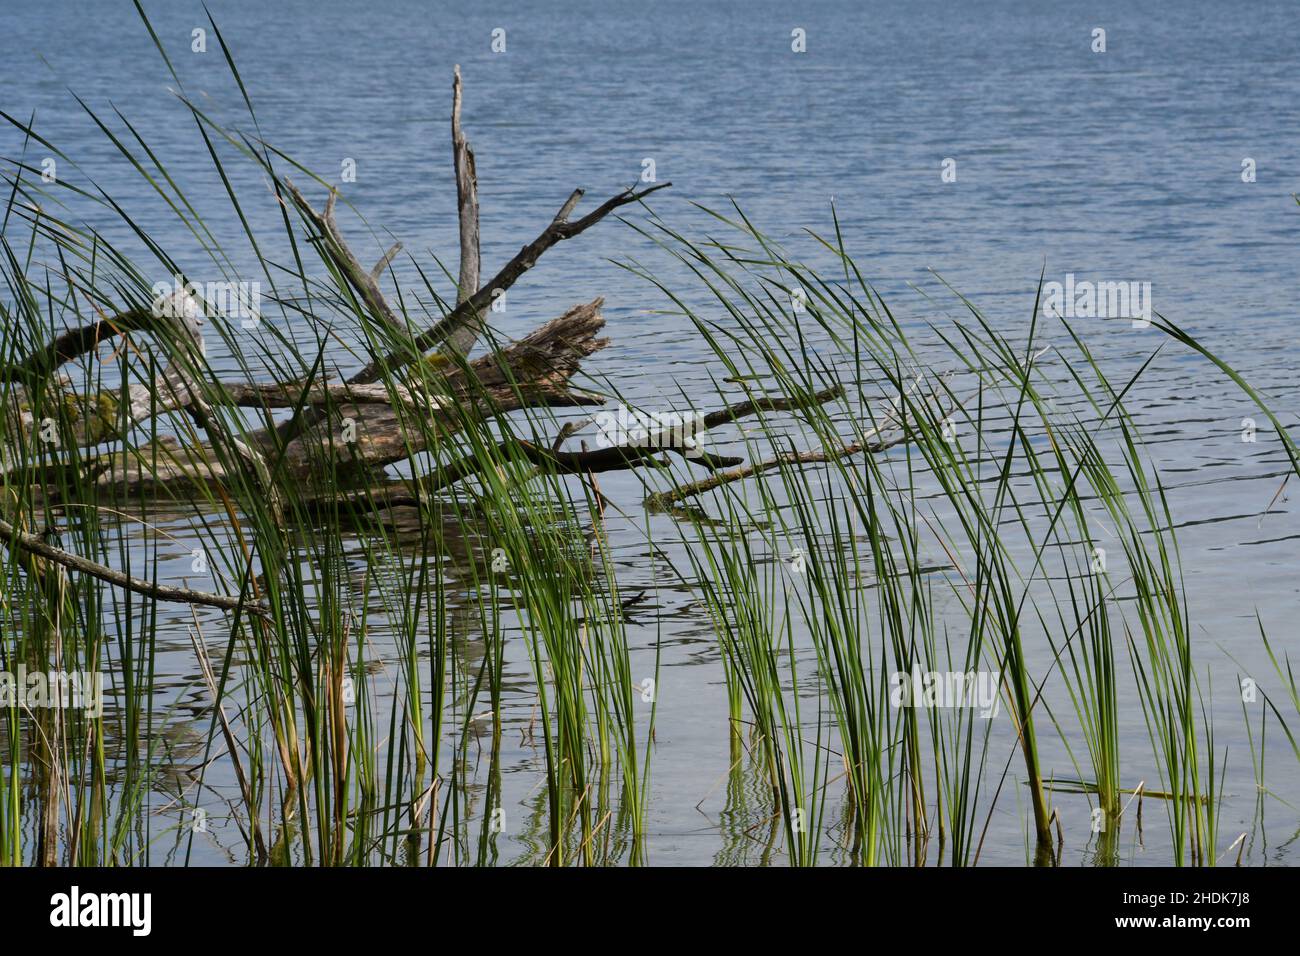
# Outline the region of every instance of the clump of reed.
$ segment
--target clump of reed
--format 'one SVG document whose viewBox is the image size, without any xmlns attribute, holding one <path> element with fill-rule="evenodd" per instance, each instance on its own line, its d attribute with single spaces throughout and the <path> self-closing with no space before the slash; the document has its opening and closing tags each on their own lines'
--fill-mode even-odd
<svg viewBox="0 0 1300 956">
<path fill-rule="evenodd" d="M 1082 338 L 1062 322 L 1048 341 L 1035 300 L 1022 342 L 1011 343 L 971 302 L 959 299 L 971 321 L 932 329 L 929 346 L 917 343 L 868 285 L 845 248 L 842 235 L 812 237 L 842 269 L 834 279 L 793 259 L 737 210 L 721 221 L 727 236 L 696 243 L 657 220 L 641 231 L 698 276 L 707 295 L 693 300 L 634 265 L 699 331 L 734 385 L 795 398 L 843 389 L 843 404 L 806 400 L 796 416 L 809 450 L 797 453 L 785 427 L 765 422 L 751 443 L 766 445 L 776 480 L 739 492 L 731 485 L 689 484 L 698 519 L 696 569 L 706 588 L 720 643 L 745 645 L 727 659 L 764 742 L 796 754 L 804 744 L 774 701 L 773 658 L 784 648 L 793 685 L 796 654 L 780 625 L 782 608 L 800 608 L 817 667 L 805 680 L 825 689 L 847 780 L 854 860 L 900 864 L 924 862 L 932 838 L 954 863 L 978 862 L 992 809 L 980 803 L 991 737 L 968 713 L 889 707 L 885 675 L 940 668 L 970 671 L 983 665 L 999 675 L 1029 796 L 1030 844 L 1039 863 L 1056 859 L 1052 794 L 1061 790 L 1039 755 L 1043 723 L 1068 745 L 1075 737 L 1045 705 L 1044 688 L 1054 676 L 1064 684 L 1091 769 L 1082 791 L 1098 802 L 1090 818 L 1101 858 L 1112 859 L 1124 811 L 1118 715 L 1121 695 L 1137 703 L 1146 719 L 1162 800 L 1168 811 L 1174 862 L 1214 863 L 1222 773 L 1195 663 L 1173 516 L 1124 398 L 1148 369 L 1159 348 L 1125 382 L 1113 384 Z M 753 587 L 755 555 L 735 550 L 747 537 L 760 539 L 769 557 L 797 549 L 807 581 L 785 573 L 780 589 Z M 1161 331 L 1204 354 L 1250 391 L 1228 366 L 1169 323 Z M 1096 546 L 1100 526 L 1120 543 L 1117 555 Z M 1125 690 L 1117 654 L 1127 650 L 1134 681 Z M 790 817 L 791 802 L 778 792 L 773 808 Z M 657 497 L 681 505 L 685 497 L 671 490 Z M 962 610 L 935 604 L 944 591 Z M 792 860 L 811 855 L 791 842 Z M 993 782 L 997 805 L 1006 772 Z M 1031 641 L 1051 652 L 1026 653 Z M 729 582 L 718 592 L 709 577 Z"/>
<path fill-rule="evenodd" d="M 809 237 L 827 267 L 805 266 L 735 210 L 714 215 L 726 238 L 697 241 L 655 218 L 630 224 L 696 286 L 669 285 L 653 266 L 624 262 L 693 326 L 720 373 L 696 406 L 753 402 L 755 426 L 727 436 L 748 453 L 750 477 L 700 476 L 667 459 L 643 471 L 647 501 L 610 505 L 593 475 L 559 474 L 525 452 L 560 426 L 548 408 L 484 417 L 471 396 L 446 393 L 447 359 L 383 367 L 400 340 L 287 214 L 282 236 L 253 234 L 239 170 L 308 172 L 260 137 L 224 126 L 193 104 L 175 80 L 270 296 L 256 335 L 230 322 L 211 323 L 206 353 L 172 325 L 52 374 L 28 360 L 68 326 L 153 307 L 152 277 L 207 271 L 235 282 L 245 269 L 146 139 L 122 117 L 87 115 L 175 221 L 146 225 L 76 174 L 47 185 L 28 156 L 14 162 L 3 220 L 0 391 L 6 536 L 0 666 L 107 674 L 106 709 L 6 707 L 0 723 L 0 859 L 7 864 L 123 865 L 188 861 L 221 806 L 240 844 L 221 848 L 233 862 L 286 865 L 486 865 L 502 861 L 504 833 L 519 861 L 551 865 L 653 862 L 646 827 L 660 668 L 639 674 L 631 661 L 648 629 L 634 625 L 607 524 L 630 507 L 646 553 L 669 564 L 715 632 L 728 708 L 716 717 L 729 761 L 725 813 L 741 836 L 718 861 L 785 859 L 793 864 L 978 864 L 996 810 L 1027 791 L 1026 859 L 1058 864 L 1062 782 L 1043 750 L 1060 742 L 1098 816 L 1099 860 L 1115 863 L 1128 804 L 1122 757 L 1153 766 L 1168 819 L 1173 863 L 1216 863 L 1223 774 L 1194 650 L 1173 514 L 1125 399 L 1152 360 L 1117 382 L 1068 325 L 1042 329 L 1038 305 L 1014 342 L 968 301 L 965 320 L 912 333 L 866 282 L 841 233 Z M 375 364 L 412 455 L 408 472 L 359 475 L 346 438 L 325 428 L 310 466 L 290 472 L 285 444 L 265 461 L 247 452 L 257 433 L 346 418 L 345 406 L 307 400 L 339 368 Z M 1006 728 L 968 709 L 898 706 L 896 676 L 937 671 L 994 673 Z M 196 586 L 243 602 L 237 609 L 166 605 L 18 547 L 17 534 L 40 534 L 66 551 L 153 584 Z M 156 377 L 170 367 L 198 385 L 201 411 L 132 421 L 118 395 L 134 386 L 161 403 Z M 218 351 L 224 368 L 298 397 L 276 415 L 237 408 L 213 372 Z M 433 269 L 412 259 L 421 287 L 399 291 L 400 321 L 409 334 L 446 310 Z M 513 724 L 536 789 L 510 803 L 503 774 L 510 709 L 530 713 Z M 1263 400 L 1232 368 L 1171 323 L 1160 334 L 1203 355 L 1265 409 L 1295 465 L 1295 446 Z M 200 451 L 224 478 L 190 487 L 156 480 Z M 1262 636 L 1293 712 L 1268 701 L 1283 727 L 1300 707 L 1293 671 Z M 1117 730 L 1124 701 L 1141 708 L 1149 734 L 1144 756 Z M 422 413 L 400 398 L 413 391 L 463 410 L 452 422 Z M 181 697 L 162 670 L 180 655 L 201 678 Z M 168 251 L 163 231 L 193 239 L 188 268 Z M 143 256 L 109 240 L 96 215 L 138 240 Z M 28 142 L 75 162 L 14 118 Z M 432 479 L 458 469 L 471 478 L 450 488 Z M 1049 709 L 1054 680 L 1073 713 Z M 1119 545 L 1098 553 L 1098 528 Z"/>
</svg>

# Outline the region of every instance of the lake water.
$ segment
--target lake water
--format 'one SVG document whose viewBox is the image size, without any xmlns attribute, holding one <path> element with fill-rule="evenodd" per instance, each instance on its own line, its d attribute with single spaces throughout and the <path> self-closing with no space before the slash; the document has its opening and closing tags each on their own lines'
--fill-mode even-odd
<svg viewBox="0 0 1300 956">
<path fill-rule="evenodd" d="M 349 158 L 358 172 L 345 195 L 378 231 L 398 237 L 422 260 L 456 264 L 456 209 L 447 121 L 453 63 L 465 74 L 465 128 L 476 149 L 487 273 L 539 232 L 574 186 L 586 187 L 589 205 L 635 182 L 651 158 L 658 178 L 674 183 L 651 204 L 678 231 L 699 234 L 710 224 L 690 203 L 722 208 L 733 198 L 758 225 L 818 262 L 802 231 L 830 232 L 832 201 L 848 246 L 879 292 L 912 329 L 948 324 L 964 310 L 937 276 L 971 299 L 1010 337 L 1026 334 L 1039 278 L 1149 281 L 1154 308 L 1228 357 L 1293 429 L 1300 406 L 1294 349 L 1300 285 L 1300 70 L 1300 9 L 1293 4 L 1155 3 L 689 3 L 387 4 L 210 2 L 270 141 L 332 180 Z M 1268 678 L 1255 614 L 1280 649 L 1295 650 L 1300 594 L 1300 525 L 1288 491 L 1266 512 L 1289 468 L 1276 435 L 1241 442 L 1242 419 L 1257 415 L 1245 396 L 1201 362 L 1171 347 L 1129 399 L 1172 492 L 1201 671 L 1212 670 L 1217 746 L 1229 750 L 1221 834 L 1251 833 L 1245 857 L 1252 864 L 1294 862 L 1300 816 L 1275 800 L 1255 828 L 1256 791 L 1235 679 L 1242 670 Z M 191 122 L 168 90 L 175 86 L 131 6 L 54 1 L 0 10 L 0 109 L 35 126 L 180 253 L 193 245 L 71 98 L 69 88 L 106 116 L 114 105 L 137 126 L 191 194 L 214 197 L 209 222 L 220 241 L 252 260 Z M 613 343 L 592 364 L 644 408 L 666 407 L 707 384 L 714 365 L 686 323 L 653 313 L 664 304 L 644 282 L 604 260 L 636 256 L 671 284 L 690 278 L 628 229 L 613 221 L 553 251 L 511 292 L 501 331 L 516 335 L 600 294 Z M 668 626 L 649 818 L 651 863 L 709 864 L 725 843 L 716 783 L 727 768 L 725 691 L 707 617 L 685 592 L 656 597 Z M 200 4 L 187 1 L 147 6 L 191 98 L 225 120 L 243 110 L 214 37 L 205 53 L 190 52 L 192 29 L 207 26 Z M 1161 333 L 1094 318 L 1072 323 L 1118 376 L 1153 351 Z M 204 697 L 181 629 L 159 668 L 173 668 L 159 704 Z M 506 733 L 507 792 L 523 803 L 534 788 L 540 753 Z M 1025 856 L 1014 800 L 1006 800 L 984 860 L 1019 864 Z M 1155 777 L 1140 713 L 1125 716 L 1125 785 Z M 1269 787 L 1294 803 L 1300 784 L 1292 751 L 1276 731 L 1268 741 Z M 635 519 L 614 533 L 630 575 L 651 578 Z M 1168 862 L 1167 837 L 1149 823 L 1146 847 L 1124 853 L 1133 864 Z M 601 486 L 610 499 L 635 503 L 642 487 L 632 475 L 610 475 Z M 638 664 L 652 668 L 655 627 L 632 631 Z M 1045 763 L 1061 776 L 1076 776 L 1063 748 L 1046 740 Z M 276 211 L 265 201 L 250 208 L 255 230 L 278 231 Z M 1068 824 L 1088 816 L 1083 798 L 1059 797 Z M 220 834 L 195 852 L 205 862 L 222 862 Z M 0 155 L 17 156 L 22 137 L 2 129 Z M 508 720 L 526 724 L 531 706 L 521 691 Z M 1070 841 L 1065 862 L 1088 862 L 1080 840 Z M 522 651 L 509 663 L 523 688 L 528 671 Z M 806 54 L 790 50 L 794 29 L 806 30 Z M 343 225 L 365 250 L 362 226 L 349 216 Z M 505 29 L 506 52 L 492 53 L 492 31 Z M 1106 30 L 1106 52 L 1092 52 L 1094 28 Z M 130 242 L 123 229 L 103 223 L 110 238 Z"/>
</svg>

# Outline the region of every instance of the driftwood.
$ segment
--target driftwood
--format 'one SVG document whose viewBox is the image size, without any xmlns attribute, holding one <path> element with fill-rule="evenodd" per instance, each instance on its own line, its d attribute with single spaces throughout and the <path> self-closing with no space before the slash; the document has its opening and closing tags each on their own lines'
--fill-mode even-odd
<svg viewBox="0 0 1300 956">
<path fill-rule="evenodd" d="M 529 407 L 552 407 L 598 405 L 604 400 L 601 396 L 569 386 L 569 379 L 578 371 L 583 360 L 608 344 L 609 339 L 597 337 L 605 323 L 600 309 L 603 302 L 600 298 L 572 310 L 499 351 L 471 362 L 467 369 L 449 372 L 444 379 L 445 394 L 428 397 L 419 413 L 432 417 L 439 431 L 456 432 L 468 416 L 485 417 Z M 406 458 L 425 449 L 423 432 L 402 429 L 402 418 L 411 411 L 387 403 L 345 404 L 332 411 L 332 421 L 352 419 L 357 423 L 357 441 L 344 452 L 372 470 Z M 321 461 L 316 427 L 288 443 L 287 458 L 290 468 L 309 469 Z M 342 390 L 374 387 L 350 381 Z"/>
<path fill-rule="evenodd" d="M 458 67 L 453 80 L 451 139 L 458 200 L 460 265 L 455 306 L 433 326 L 418 332 L 386 299 L 380 283 L 402 246 L 395 244 L 368 270 L 350 248 L 335 218 L 338 191 L 331 187 L 320 211 L 286 178 L 272 183 L 285 206 L 296 210 L 354 301 L 357 315 L 368 318 L 383 353 L 343 381 L 279 382 L 215 381 L 203 355 L 203 306 L 182 291 L 146 306 L 134 306 L 66 332 L 21 361 L 0 368 L 0 379 L 14 383 L 15 407 L 4 411 L 24 429 L 37 427 L 26 400 L 39 389 L 52 390 L 75 426 L 71 440 L 84 447 L 118 442 L 123 433 L 161 414 L 184 413 L 210 440 L 183 444 L 172 438 L 82 459 L 95 481 L 136 493 L 181 493 L 228 484 L 233 466 L 245 470 L 276 506 L 281 481 L 305 481 L 332 454 L 330 476 L 351 470 L 371 488 L 381 469 L 425 450 L 426 428 L 403 428 L 410 415 L 434 424 L 433 434 L 451 437 L 467 423 L 530 407 L 599 405 L 602 397 L 569 384 L 585 359 L 605 346 L 600 298 L 578 306 L 523 337 L 470 362 L 467 354 L 487 332 L 485 318 L 493 299 L 510 288 L 554 245 L 580 235 L 616 210 L 669 185 L 623 190 L 585 215 L 572 219 L 585 193 L 574 190 L 547 226 L 487 281 L 481 282 L 478 197 L 474 154 L 461 126 L 462 85 Z M 713 475 L 669 494 L 675 501 L 776 466 L 776 461 L 744 466 L 743 459 L 712 454 L 699 447 L 697 435 L 659 433 L 642 440 L 594 450 L 566 451 L 562 447 L 578 426 L 568 424 L 552 442 L 510 440 L 509 451 L 547 472 L 582 475 L 660 463 L 662 453 L 674 453 Z M 150 381 L 90 397 L 59 394 L 58 372 L 67 363 L 94 356 L 104 341 L 151 333 L 166 346 L 168 364 Z M 68 553 L 1 519 L 0 537 L 28 555 L 156 599 L 265 613 L 261 606 L 241 598 L 153 585 Z M 470 455 L 395 491 L 388 482 L 378 500 L 392 506 L 418 503 L 417 495 L 436 494 L 475 474 L 482 460 Z M 757 399 L 699 416 L 700 431 L 761 412 L 787 410 L 842 397 L 838 388 L 797 399 Z M 246 436 L 232 436 L 215 411 L 223 405 L 261 410 L 267 426 Z M 352 441 L 336 442 L 339 426 L 346 421 L 356 432 Z M 878 449 L 864 442 L 838 450 L 837 455 Z M 313 490 L 351 499 L 356 493 L 338 487 Z M 273 410 L 294 409 L 288 420 L 272 425 Z M 39 469 L 23 468 L 23 481 L 41 481 Z M 237 456 L 217 455 L 211 442 L 219 440 Z M 826 460 L 827 453 L 810 453 L 800 460 Z"/>
<path fill-rule="evenodd" d="M 479 289 L 481 266 L 479 227 L 479 211 L 474 153 L 461 127 L 462 82 L 458 65 L 454 72 L 453 88 L 452 129 L 453 161 L 456 176 L 460 249 L 460 266 L 458 283 L 457 306 L 462 305 Z M 467 355 L 482 331 L 483 314 L 481 310 L 468 316 L 462 327 L 448 335 L 445 346 L 449 352 L 462 356 Z"/>
</svg>

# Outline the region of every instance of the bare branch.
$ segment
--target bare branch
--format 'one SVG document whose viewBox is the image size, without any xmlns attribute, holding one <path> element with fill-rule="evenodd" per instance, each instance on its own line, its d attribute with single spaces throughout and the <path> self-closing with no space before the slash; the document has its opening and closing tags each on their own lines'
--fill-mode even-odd
<svg viewBox="0 0 1300 956">
<path fill-rule="evenodd" d="M 523 458 L 541 470 L 561 474 L 583 475 L 663 464 L 655 458 L 662 451 L 679 449 L 663 449 L 646 446 L 621 445 L 589 451 L 553 451 L 528 441 L 509 439 L 499 442 L 498 453 L 505 458 L 516 456 Z M 443 490 L 478 473 L 482 468 L 482 457 L 470 454 L 438 470 L 435 474 L 418 480 L 422 491 L 427 494 Z M 743 459 L 720 459 L 709 456 L 711 461 L 720 463 L 724 466 L 737 464 Z"/>
<path fill-rule="evenodd" d="M 827 448 L 798 452 L 786 452 L 760 462 L 747 464 L 660 492 L 649 495 L 646 501 L 662 506 L 680 502 L 726 484 L 768 472 L 786 465 L 828 462 L 860 453 L 876 454 L 908 441 L 911 437 L 902 420 L 902 402 L 920 388 L 922 380 L 919 376 L 901 395 L 899 405 L 882 417 L 877 425 L 864 433 L 858 441 Z M 752 413 L 760 408 L 783 407 L 799 407 L 806 403 L 798 399 L 761 399 L 733 407 L 729 411 Z M 840 397 L 844 392 L 837 386 L 814 394 L 811 398 L 819 403 Z M 895 427 L 900 429 L 899 434 L 886 438 L 880 437 Z M 945 381 L 951 373 L 946 373 L 939 381 Z"/>
<path fill-rule="evenodd" d="M 553 224 L 560 224 L 565 223 L 578 203 L 585 194 L 585 190 L 578 188 L 571 195 L 553 219 Z"/>
<path fill-rule="evenodd" d="M 370 273 L 372 280 L 377 283 L 382 276 L 384 272 L 399 253 L 403 247 L 401 242 L 396 242 L 384 255 L 377 263 Z"/>
<path fill-rule="evenodd" d="M 704 428 L 713 428 L 725 423 L 763 411 L 789 411 L 812 405 L 821 405 L 842 397 L 844 393 L 842 386 L 836 385 L 807 396 L 790 398 L 760 398 L 732 405 L 706 415 L 703 419 Z"/>
<path fill-rule="evenodd" d="M 47 376 L 64 364 L 96 349 L 101 342 L 129 332 L 151 329 L 158 320 L 149 307 L 128 309 L 110 318 L 102 319 L 65 332 L 44 348 L 29 355 L 22 360 L 0 368 L 0 381 L 34 381 Z"/>
<path fill-rule="evenodd" d="M 503 456 L 518 454 L 538 467 L 559 474 L 591 474 L 663 464 L 656 456 L 662 452 L 672 452 L 692 463 L 716 472 L 742 465 L 744 459 L 707 453 L 698 447 L 694 427 L 688 431 L 681 426 L 669 426 L 647 435 L 636 443 L 627 443 L 595 450 L 561 451 L 562 442 L 589 422 L 565 424 L 549 450 L 528 441 L 506 440 L 497 446 Z M 783 411 L 831 401 L 844 395 L 841 387 L 835 386 L 807 396 L 792 398 L 762 398 L 731 405 L 699 417 L 698 422 L 702 430 L 764 411 Z M 481 468 L 481 458 L 471 455 L 446 466 L 433 475 L 419 480 L 425 493 L 442 490 L 475 474 Z"/>
<path fill-rule="evenodd" d="M 575 222 L 562 220 L 557 216 L 539 236 L 527 245 L 471 297 L 460 304 L 436 324 L 415 339 L 411 348 L 393 351 L 382 359 L 371 362 L 348 380 L 349 384 L 369 384 L 380 380 L 384 371 L 399 368 L 442 343 L 471 316 L 483 312 L 491 303 L 494 293 L 507 291 L 526 271 L 532 268 L 543 254 L 559 242 L 575 237 L 594 225 L 614 210 L 628 204 L 640 201 L 653 192 L 671 186 L 668 181 L 638 192 L 630 188 L 608 200 L 591 213 Z M 572 195 L 562 207 L 561 212 L 572 209 L 574 202 Z"/>
<path fill-rule="evenodd" d="M 475 158 L 474 153 L 461 127 L 462 85 L 459 65 L 454 70 L 451 125 L 452 129 L 453 161 L 457 187 L 457 201 L 459 225 L 460 259 L 457 299 L 457 305 L 463 304 L 478 290 L 481 270 L 479 210 Z M 481 309 L 468 314 L 460 326 L 448 333 L 446 341 L 447 350 L 462 356 L 467 354 L 482 331 L 483 313 Z"/>
<path fill-rule="evenodd" d="M 326 250 L 367 307 L 394 335 L 405 338 L 407 333 L 405 325 L 391 309 L 377 284 L 382 271 L 378 265 L 374 271 L 367 271 L 352 252 L 337 225 L 335 218 L 335 208 L 338 194 L 336 189 L 331 188 L 324 211 L 319 213 L 308 201 L 292 182 L 285 178 L 283 182 L 292 199 L 307 219 L 313 223 L 324 240 Z M 389 251 L 380 264 L 386 266 L 390 256 L 395 256 L 397 251 Z"/>
<path fill-rule="evenodd" d="M 134 577 L 66 551 L 47 542 L 41 537 L 20 530 L 8 522 L 0 518 L 0 534 L 9 544 L 37 557 L 88 575 L 120 588 L 147 596 L 160 601 L 209 606 L 232 611 L 242 609 L 254 615 L 269 616 L 268 609 L 251 600 L 184 588 L 158 584 Z"/>
<path fill-rule="evenodd" d="M 908 440 L 904 433 L 888 439 L 866 442 L 854 442 L 826 449 L 798 452 L 788 452 L 760 462 L 745 464 L 729 470 L 719 472 L 697 481 L 677 486 L 669 491 L 650 495 L 650 501 L 660 504 L 675 503 L 732 482 L 771 471 L 784 465 L 828 462 L 862 452 L 875 454 Z"/>
<path fill-rule="evenodd" d="M 416 396 L 405 386 L 395 383 L 389 386 L 379 383 L 368 385 L 350 385 L 343 383 L 313 385 L 304 392 L 301 384 L 219 382 L 217 395 L 226 397 L 231 404 L 241 407 L 274 409 L 293 408 L 301 404 L 310 406 L 351 404 L 358 405 L 390 405 L 396 402 L 418 411 L 441 410 L 446 406 L 441 396 Z"/>
<path fill-rule="evenodd" d="M 559 452 L 565 441 L 574 433 L 580 430 L 588 424 L 588 420 L 581 421 L 571 421 L 564 424 L 551 445 L 551 452 Z"/>
</svg>

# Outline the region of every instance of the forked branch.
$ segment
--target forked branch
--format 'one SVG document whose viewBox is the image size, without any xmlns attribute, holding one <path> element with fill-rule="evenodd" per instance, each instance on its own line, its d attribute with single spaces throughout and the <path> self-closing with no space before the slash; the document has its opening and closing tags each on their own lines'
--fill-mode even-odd
<svg viewBox="0 0 1300 956">
<path fill-rule="evenodd" d="M 400 338 L 406 336 L 406 327 L 388 304 L 377 283 L 383 272 L 400 251 L 401 246 L 399 242 L 388 250 L 373 269 L 366 271 L 351 250 L 337 225 L 335 210 L 338 192 L 332 187 L 323 211 L 317 211 L 290 180 L 284 177 L 283 182 L 292 199 L 307 219 L 313 223 L 324 241 L 324 248 L 372 314 L 382 321 L 390 333 Z"/>
<path fill-rule="evenodd" d="M 561 451 L 562 442 L 582 426 L 565 426 L 556 441 L 549 448 L 530 441 L 508 439 L 498 444 L 498 454 L 503 458 L 517 455 L 543 471 L 559 474 L 587 475 L 663 464 L 658 457 L 663 452 L 674 453 L 692 463 L 717 473 L 743 465 L 744 458 L 717 455 L 705 451 L 698 446 L 698 432 L 765 411 L 785 411 L 832 401 L 844 395 L 839 385 L 806 396 L 791 398 L 760 398 L 724 407 L 699 417 L 697 427 L 669 426 L 647 434 L 643 438 L 593 450 Z M 485 465 L 481 456 L 468 455 L 419 480 L 425 494 L 441 491 L 480 472 Z"/>
<path fill-rule="evenodd" d="M 348 380 L 348 384 L 370 384 L 381 379 L 385 371 L 397 369 L 443 343 L 474 316 L 482 313 L 490 306 L 494 296 L 505 292 L 526 272 L 533 267 L 543 254 L 558 243 L 579 235 L 621 206 L 640 201 L 652 192 L 672 186 L 668 181 L 638 192 L 630 188 L 613 197 L 576 222 L 570 222 L 568 218 L 584 192 L 577 189 L 564 204 L 557 215 L 539 236 L 520 250 L 489 282 L 414 340 L 410 348 L 395 350 L 382 358 L 371 362 Z"/>
</svg>

